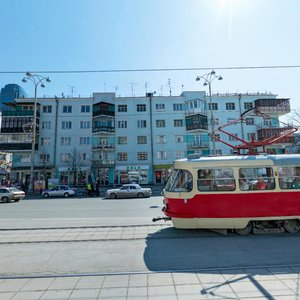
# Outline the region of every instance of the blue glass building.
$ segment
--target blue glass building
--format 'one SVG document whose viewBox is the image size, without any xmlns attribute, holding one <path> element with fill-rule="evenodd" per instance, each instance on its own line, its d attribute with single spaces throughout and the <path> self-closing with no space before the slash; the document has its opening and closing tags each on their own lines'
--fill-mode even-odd
<svg viewBox="0 0 300 300">
<path fill-rule="evenodd" d="M 20 86 L 16 84 L 7 84 L 6 86 L 1 89 L 0 96 L 0 109 L 2 112 L 3 108 L 3 103 L 8 102 L 12 102 L 17 98 L 24 98 L 27 96 L 23 88 Z"/>
</svg>

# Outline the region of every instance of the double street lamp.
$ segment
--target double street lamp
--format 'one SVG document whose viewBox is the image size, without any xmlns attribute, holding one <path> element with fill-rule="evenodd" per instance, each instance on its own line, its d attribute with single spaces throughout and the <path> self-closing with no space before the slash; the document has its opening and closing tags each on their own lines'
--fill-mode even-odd
<svg viewBox="0 0 300 300">
<path fill-rule="evenodd" d="M 197 76 L 196 81 L 204 80 L 202 81 L 204 81 L 203 85 L 206 86 L 208 85 L 209 89 L 210 108 L 211 127 L 211 133 L 210 135 L 212 140 L 213 146 L 213 155 L 217 154 L 216 153 L 215 136 L 215 132 L 214 123 L 215 123 L 214 119 L 212 101 L 211 84 L 215 79 L 219 80 L 223 80 L 222 76 L 216 75 L 215 71 L 213 69 L 212 71 L 206 74 L 199 76 Z"/>
<path fill-rule="evenodd" d="M 33 113 L 32 134 L 32 138 L 31 157 L 30 176 L 30 180 L 29 191 L 34 191 L 34 164 L 35 150 L 37 122 L 37 90 L 39 86 L 43 88 L 45 87 L 45 82 L 49 83 L 52 81 L 48 78 L 50 77 L 45 77 L 38 74 L 33 74 L 28 71 L 25 76 L 22 80 L 23 84 L 29 81 L 32 81 L 34 85 L 34 108 Z"/>
</svg>

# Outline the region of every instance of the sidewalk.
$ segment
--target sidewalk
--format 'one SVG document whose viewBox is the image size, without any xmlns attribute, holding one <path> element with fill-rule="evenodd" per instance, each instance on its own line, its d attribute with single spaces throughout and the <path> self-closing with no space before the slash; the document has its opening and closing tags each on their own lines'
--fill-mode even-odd
<svg viewBox="0 0 300 300">
<path fill-rule="evenodd" d="M 159 299 L 176 299 L 180 300 L 195 299 L 280 299 L 284 300 L 293 299 L 299 299 L 299 284 L 300 278 L 299 273 L 300 267 L 279 267 L 275 268 L 237 269 L 205 270 L 194 272 L 167 272 L 155 273 L 149 272 L 114 274 L 89 274 L 54 276 L 46 276 L 42 278 L 30 278 L 0 279 L 0 299 L 89 299 Z"/>
</svg>

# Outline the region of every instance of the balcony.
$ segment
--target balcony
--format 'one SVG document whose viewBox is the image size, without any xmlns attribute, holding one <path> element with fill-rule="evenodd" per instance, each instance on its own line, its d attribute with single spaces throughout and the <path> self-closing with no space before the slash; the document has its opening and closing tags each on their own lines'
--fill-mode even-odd
<svg viewBox="0 0 300 300">
<path fill-rule="evenodd" d="M 279 137 L 282 136 L 284 136 L 273 143 L 277 144 L 289 144 L 294 143 L 294 139 L 295 140 L 293 135 L 286 135 L 293 132 L 293 128 L 291 127 L 282 127 L 278 128 L 262 128 L 258 130 L 257 129 L 258 141 L 262 141 L 273 137 L 274 139 Z"/>
<path fill-rule="evenodd" d="M 32 117 L 34 115 L 33 110 L 3 110 L 2 113 L 2 117 Z M 38 110 L 36 114 L 38 118 L 39 116 L 40 118 L 40 114 Z"/>
<path fill-rule="evenodd" d="M 100 144 L 96 144 L 92 145 L 92 150 L 101 150 L 99 151 L 105 150 L 103 151 L 109 150 L 113 150 L 114 152 L 115 148 L 115 145 L 113 144 L 104 144 L 106 145 Z"/>
<path fill-rule="evenodd" d="M 97 168 L 110 167 L 114 167 L 115 163 L 115 160 L 103 159 L 105 160 L 93 160 L 92 166 Z"/>
<path fill-rule="evenodd" d="M 93 127 L 92 132 L 94 134 L 99 134 L 97 133 L 101 134 L 105 133 L 108 134 L 115 133 L 115 128 L 113 127 L 104 126 L 100 126 L 98 127 Z"/>
<path fill-rule="evenodd" d="M 195 141 L 191 141 L 193 142 L 187 142 L 187 148 L 190 149 L 204 149 L 209 147 L 209 142 Z"/>
<path fill-rule="evenodd" d="M 185 118 L 186 122 L 186 130 L 189 131 L 207 131 L 208 129 L 208 120 L 207 116 L 200 114 L 197 114 L 195 115 L 186 116 Z"/>
<path fill-rule="evenodd" d="M 28 142 L 29 143 L 20 143 L 14 142 L 16 143 L 0 143 L 0 151 L 11 152 L 29 151 L 31 151 L 32 147 L 32 144 Z M 35 150 L 38 150 L 38 144 L 35 144 Z"/>
<path fill-rule="evenodd" d="M 255 108 L 261 113 L 272 115 L 281 116 L 286 114 L 290 112 L 291 111 L 290 106 L 290 102 L 288 98 L 278 98 L 274 99 L 258 99 L 254 101 L 255 103 Z"/>
</svg>

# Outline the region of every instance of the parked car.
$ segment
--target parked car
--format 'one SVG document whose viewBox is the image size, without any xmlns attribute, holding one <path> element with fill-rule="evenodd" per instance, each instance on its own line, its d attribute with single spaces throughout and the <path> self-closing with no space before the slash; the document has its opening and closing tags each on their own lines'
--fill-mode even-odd
<svg viewBox="0 0 300 300">
<path fill-rule="evenodd" d="M 64 185 L 60 185 L 53 188 L 44 190 L 42 193 L 42 195 L 44 198 L 55 197 L 63 197 L 68 198 L 66 197 L 74 196 L 75 194 L 75 190 L 68 186 Z"/>
<path fill-rule="evenodd" d="M 11 200 L 15 200 L 13 201 L 17 202 L 24 198 L 25 196 L 25 192 L 15 187 L 0 187 L 0 198 L 2 202 L 11 202 Z"/>
<path fill-rule="evenodd" d="M 144 188 L 142 187 L 138 184 L 126 184 L 117 189 L 113 189 L 107 190 L 106 194 L 106 198 L 112 198 L 110 199 L 121 198 L 132 198 L 136 197 L 141 198 L 146 197 L 150 197 L 153 191 L 149 188 Z"/>
</svg>

